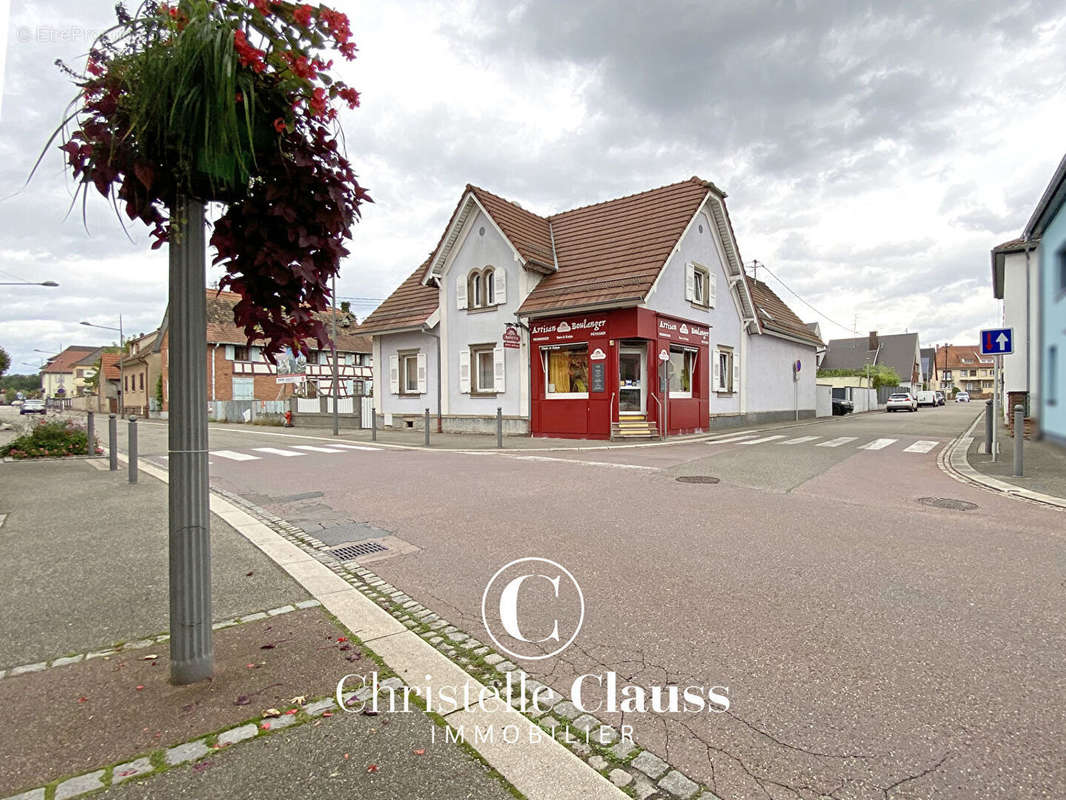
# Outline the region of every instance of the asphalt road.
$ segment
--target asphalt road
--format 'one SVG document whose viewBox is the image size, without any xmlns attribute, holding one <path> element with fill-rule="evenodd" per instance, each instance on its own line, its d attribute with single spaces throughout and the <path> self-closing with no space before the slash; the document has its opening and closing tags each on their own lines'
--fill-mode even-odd
<svg viewBox="0 0 1066 800">
<path fill-rule="evenodd" d="M 729 686 L 729 714 L 632 713 L 603 716 L 633 725 L 637 741 L 713 787 L 722 798 L 1042 798 L 1066 796 L 1066 635 L 1062 614 L 1066 577 L 1066 526 L 1061 512 L 1003 497 L 957 482 L 936 467 L 939 449 L 967 427 L 981 407 L 952 405 L 911 414 L 875 413 L 718 436 L 716 441 L 597 451 L 467 453 L 392 449 L 315 452 L 331 437 L 216 425 L 211 431 L 212 484 L 250 497 L 288 519 L 343 518 L 372 524 L 420 548 L 417 552 L 375 562 L 374 571 L 477 637 L 486 636 L 479 616 L 482 591 L 496 569 L 521 556 L 557 559 L 575 575 L 584 592 L 587 613 L 580 636 L 562 656 L 521 666 L 565 693 L 576 675 L 612 670 L 637 685 Z M 162 456 L 166 449 L 163 425 L 142 425 L 142 452 Z M 921 505 L 922 497 L 952 498 L 977 504 L 968 512 Z M 680 483 L 676 477 L 715 476 L 718 484 Z M 533 609 L 523 609 L 533 630 L 545 621 Z M 300 456 L 259 451 L 262 446 Z"/>
</svg>

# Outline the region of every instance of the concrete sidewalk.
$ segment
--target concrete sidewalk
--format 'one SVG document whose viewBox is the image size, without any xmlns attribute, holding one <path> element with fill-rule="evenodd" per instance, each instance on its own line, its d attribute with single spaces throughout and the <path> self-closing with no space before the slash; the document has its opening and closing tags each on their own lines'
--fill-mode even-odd
<svg viewBox="0 0 1066 800">
<path fill-rule="evenodd" d="M 181 688 L 168 684 L 167 486 L 143 470 L 139 484 L 129 485 L 125 470 L 107 472 L 105 459 L 81 459 L 0 462 L 0 692 L 6 720 L 0 747 L 0 798 L 16 792 L 21 800 L 69 797 L 111 786 L 112 793 L 134 797 L 251 796 L 279 793 L 309 797 L 335 796 L 336 790 L 365 797 L 509 799 L 515 796 L 511 786 L 464 748 L 439 736 L 427 747 L 437 723 L 419 711 L 398 718 L 326 713 L 329 696 L 344 673 L 374 668 L 377 657 L 361 645 L 288 572 L 222 518 L 212 514 L 212 565 L 215 673 L 212 680 Z M 281 709 L 282 717 L 268 720 L 270 707 Z"/>
<path fill-rule="evenodd" d="M 992 456 L 985 453 L 984 421 L 982 417 L 974 430 L 974 439 L 967 452 L 967 462 L 980 474 L 989 478 L 1066 501 L 1066 450 L 1044 440 L 1025 440 L 1023 447 L 1023 477 L 1013 476 L 1014 441 L 1007 426 L 1001 424 L 998 432 L 1000 447 L 999 461 L 993 461 Z"/>
</svg>

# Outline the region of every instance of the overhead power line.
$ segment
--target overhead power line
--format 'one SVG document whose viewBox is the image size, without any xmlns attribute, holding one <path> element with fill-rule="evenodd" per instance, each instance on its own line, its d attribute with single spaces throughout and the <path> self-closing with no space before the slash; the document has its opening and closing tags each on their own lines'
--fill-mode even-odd
<svg viewBox="0 0 1066 800">
<path fill-rule="evenodd" d="M 862 335 L 860 332 L 838 322 L 816 308 L 791 288 L 787 284 L 768 268 L 764 262 L 758 262 L 758 267 L 765 270 L 769 274 L 784 288 L 810 309 L 827 321 L 845 330 L 857 335 Z"/>
</svg>

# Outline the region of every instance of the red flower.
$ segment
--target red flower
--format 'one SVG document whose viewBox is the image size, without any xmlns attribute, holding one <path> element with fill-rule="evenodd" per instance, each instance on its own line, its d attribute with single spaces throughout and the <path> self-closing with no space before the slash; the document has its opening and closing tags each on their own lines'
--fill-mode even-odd
<svg viewBox="0 0 1066 800">
<path fill-rule="evenodd" d="M 348 105 L 352 109 L 358 107 L 360 102 L 360 97 L 359 92 L 352 88 L 345 86 L 339 90 L 338 94 Z"/>
<path fill-rule="evenodd" d="M 258 11 L 265 16 L 273 13 L 272 8 L 272 0 L 252 0 L 252 4 L 255 8 Z"/>
<path fill-rule="evenodd" d="M 309 103 L 312 113 L 316 116 L 321 116 L 325 114 L 328 103 L 326 96 L 325 89 L 319 87 L 314 89 L 312 96 Z"/>
<path fill-rule="evenodd" d="M 303 4 L 295 7 L 293 14 L 294 19 L 301 27 L 306 27 L 310 24 L 312 12 L 311 5 Z"/>
<path fill-rule="evenodd" d="M 242 92 L 238 91 L 235 96 L 235 102 L 238 103 L 242 103 L 243 101 L 243 96 Z"/>
<path fill-rule="evenodd" d="M 265 52 L 253 46 L 249 43 L 243 30 L 237 29 L 234 33 L 234 47 L 238 54 L 239 60 L 242 66 L 251 66 L 255 72 L 260 73 L 264 70 L 266 65 L 264 60 Z"/>
<path fill-rule="evenodd" d="M 281 133 L 285 132 L 286 128 L 286 121 L 280 117 L 275 119 L 274 123 L 274 127 L 277 132 Z"/>
</svg>

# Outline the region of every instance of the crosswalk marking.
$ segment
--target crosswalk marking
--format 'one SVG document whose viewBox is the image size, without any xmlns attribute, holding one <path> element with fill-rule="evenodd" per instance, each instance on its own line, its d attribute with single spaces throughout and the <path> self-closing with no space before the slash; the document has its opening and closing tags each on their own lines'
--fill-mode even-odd
<svg viewBox="0 0 1066 800">
<path fill-rule="evenodd" d="M 343 450 L 330 447 L 324 447 L 308 445 L 294 445 L 294 448 L 307 451 L 321 453 L 343 453 Z"/>
<path fill-rule="evenodd" d="M 816 436 L 803 436 L 796 438 L 792 439 L 779 443 L 785 445 L 794 445 L 798 444 L 813 441 L 822 437 Z"/>
<path fill-rule="evenodd" d="M 772 436 L 764 437 L 753 440 L 740 442 L 737 444 L 744 445 L 753 445 L 784 438 L 786 437 L 783 435 L 774 435 Z"/>
<path fill-rule="evenodd" d="M 748 439 L 754 438 L 755 434 L 748 434 L 746 435 L 741 435 L 725 438 L 712 440 L 707 443 L 709 444 L 715 444 L 739 442 Z"/>
<path fill-rule="evenodd" d="M 868 450 L 878 450 L 883 449 L 893 444 L 898 441 L 897 439 L 885 438 L 880 438 L 871 442 L 857 448 L 857 449 Z"/>
<path fill-rule="evenodd" d="M 305 454 L 279 448 L 265 447 L 254 448 L 257 452 L 261 452 L 286 457 L 292 457 L 303 456 Z"/>
<path fill-rule="evenodd" d="M 351 450 L 367 451 L 376 452 L 380 452 L 382 448 L 366 446 L 362 446 L 339 443 L 331 443 L 329 447 L 341 448 Z"/>
<path fill-rule="evenodd" d="M 913 453 L 927 453 L 939 444 L 939 441 L 927 440 L 920 440 L 904 449 L 904 452 Z"/>
<path fill-rule="evenodd" d="M 838 437 L 831 440 L 821 443 L 815 446 L 822 447 L 838 447 L 840 446 L 856 440 L 859 437 Z"/>
<path fill-rule="evenodd" d="M 215 451 L 210 451 L 211 455 L 220 457 L 236 461 L 240 461 L 259 460 L 260 457 L 229 450 L 217 450 Z"/>
</svg>

